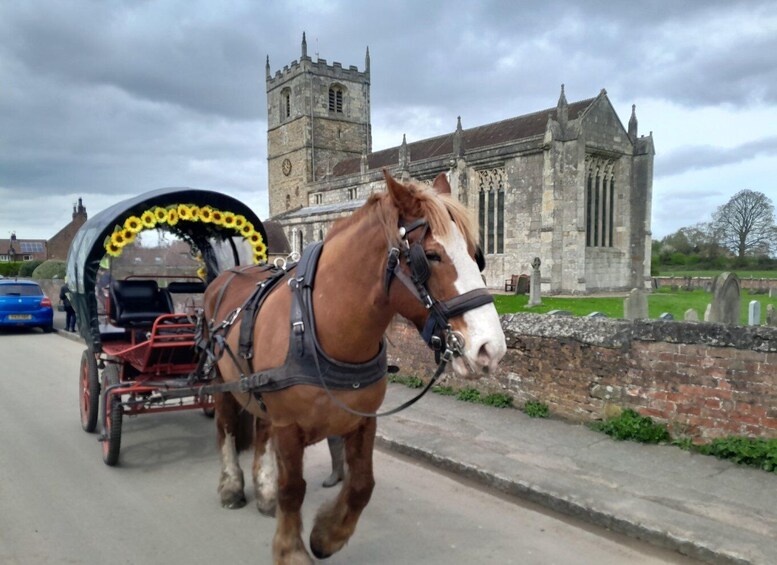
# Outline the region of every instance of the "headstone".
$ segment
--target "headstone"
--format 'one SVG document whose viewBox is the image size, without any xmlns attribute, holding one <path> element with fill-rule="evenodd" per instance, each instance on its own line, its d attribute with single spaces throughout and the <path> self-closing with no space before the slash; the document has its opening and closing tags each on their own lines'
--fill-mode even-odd
<svg viewBox="0 0 777 565">
<path fill-rule="evenodd" d="M 529 293 L 530 287 L 530 275 L 523 274 L 518 277 L 515 290 L 516 294 L 524 295 Z"/>
<path fill-rule="evenodd" d="M 703 319 L 705 322 L 710 321 L 711 315 L 712 305 L 710 302 L 706 307 Z"/>
<path fill-rule="evenodd" d="M 748 325 L 755 326 L 760 325 L 761 309 L 760 301 L 755 300 L 749 301 L 748 310 Z"/>
<path fill-rule="evenodd" d="M 699 321 L 699 317 L 697 312 L 695 309 L 689 308 L 691 309 L 686 310 L 684 314 L 684 320 L 687 321 Z"/>
<path fill-rule="evenodd" d="M 659 318 L 660 320 L 669 321 L 674 320 L 674 316 L 671 313 L 665 312 L 661 314 L 660 314 Z"/>
<path fill-rule="evenodd" d="M 628 320 L 644 319 L 648 318 L 648 306 L 646 293 L 640 289 L 634 288 L 624 301 L 624 317 Z"/>
<path fill-rule="evenodd" d="M 774 298 L 777 297 L 777 287 L 770 287 L 769 290 L 769 296 L 770 298 Z"/>
<path fill-rule="evenodd" d="M 592 318 L 607 318 L 607 315 L 601 312 L 595 311 L 590 313 L 585 317 Z"/>
<path fill-rule="evenodd" d="M 713 298 L 709 321 L 733 325 L 738 325 L 740 318 L 740 282 L 738 276 L 734 273 L 724 272 L 715 279 L 713 286 Z"/>
<path fill-rule="evenodd" d="M 562 316 L 573 316 L 572 312 L 565 310 L 564 310 L 555 309 L 548 312 L 549 315 Z"/>
<path fill-rule="evenodd" d="M 539 257 L 535 257 L 532 263 L 532 271 L 530 285 L 530 295 L 528 303 L 528 307 L 539 305 L 541 304 L 541 279 L 540 270 L 541 262 Z"/>
<path fill-rule="evenodd" d="M 768 304 L 766 308 L 766 313 L 765 324 L 768 326 L 777 326 L 777 312 L 772 304 Z"/>
</svg>

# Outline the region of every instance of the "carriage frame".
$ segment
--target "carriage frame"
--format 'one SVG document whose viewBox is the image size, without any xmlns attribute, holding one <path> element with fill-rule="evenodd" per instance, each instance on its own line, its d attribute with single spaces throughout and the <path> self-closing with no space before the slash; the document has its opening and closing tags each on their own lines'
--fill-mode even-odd
<svg viewBox="0 0 777 565">
<path fill-rule="evenodd" d="M 248 206 L 233 197 L 214 191 L 188 188 L 163 188 L 121 201 L 91 218 L 80 228 L 71 245 L 67 263 L 67 281 L 78 322 L 78 330 L 86 344 L 79 371 L 79 400 L 82 428 L 89 434 L 99 430 L 104 462 L 111 466 L 118 464 L 124 416 L 198 409 L 213 416 L 213 397 L 202 392 L 209 381 L 210 370 L 207 357 L 197 346 L 201 342 L 203 321 L 200 309 L 194 307 L 196 297 L 201 297 L 208 283 L 225 270 L 258 261 L 257 249 L 266 248 L 267 236 L 262 222 Z M 166 272 L 129 274 L 103 286 L 98 280 L 98 272 L 104 263 L 112 235 L 123 228 L 130 219 L 140 219 L 145 212 L 176 209 L 181 205 L 193 209 L 222 211 L 250 225 L 241 230 L 226 222 L 176 219 L 175 223 L 164 221 L 152 226 L 172 232 L 198 252 L 204 277 Z M 176 310 L 174 302 L 178 295 L 185 296 L 186 308 Z"/>
</svg>

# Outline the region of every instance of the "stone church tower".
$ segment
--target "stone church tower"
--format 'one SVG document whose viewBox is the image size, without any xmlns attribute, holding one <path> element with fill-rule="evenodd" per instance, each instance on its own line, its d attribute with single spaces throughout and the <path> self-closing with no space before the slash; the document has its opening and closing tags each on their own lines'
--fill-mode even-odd
<svg viewBox="0 0 777 565">
<path fill-rule="evenodd" d="M 355 65 L 346 69 L 337 61 L 330 66 L 324 59 L 313 60 L 308 56 L 306 38 L 303 32 L 300 59 L 271 75 L 269 57 L 266 64 L 266 82 L 268 125 L 268 172 L 270 211 L 271 216 L 309 205 L 308 185 L 330 174 L 334 165 L 341 161 L 371 152 L 370 98 L 370 70 L 369 49 L 366 53 L 364 71 L 359 71 Z"/>
</svg>

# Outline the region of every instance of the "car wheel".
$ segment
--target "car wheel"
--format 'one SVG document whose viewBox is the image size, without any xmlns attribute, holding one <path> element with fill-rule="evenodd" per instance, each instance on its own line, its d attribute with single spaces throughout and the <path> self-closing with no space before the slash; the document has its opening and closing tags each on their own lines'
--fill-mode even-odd
<svg viewBox="0 0 777 565">
<path fill-rule="evenodd" d="M 41 328 L 44 333 L 51 333 L 53 330 L 53 325 L 48 325 L 46 326 L 42 326 Z"/>
</svg>

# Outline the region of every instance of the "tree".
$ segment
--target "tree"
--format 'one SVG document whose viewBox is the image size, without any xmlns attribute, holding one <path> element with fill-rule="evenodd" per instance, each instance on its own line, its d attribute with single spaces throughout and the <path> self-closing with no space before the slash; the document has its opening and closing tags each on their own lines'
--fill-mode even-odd
<svg viewBox="0 0 777 565">
<path fill-rule="evenodd" d="M 770 199 L 762 193 L 745 189 L 738 192 L 724 205 L 720 206 L 713 215 L 712 225 L 719 243 L 737 255 L 741 259 L 765 248 L 774 250 L 777 245 L 777 231 L 774 220 L 774 207 Z"/>
</svg>

